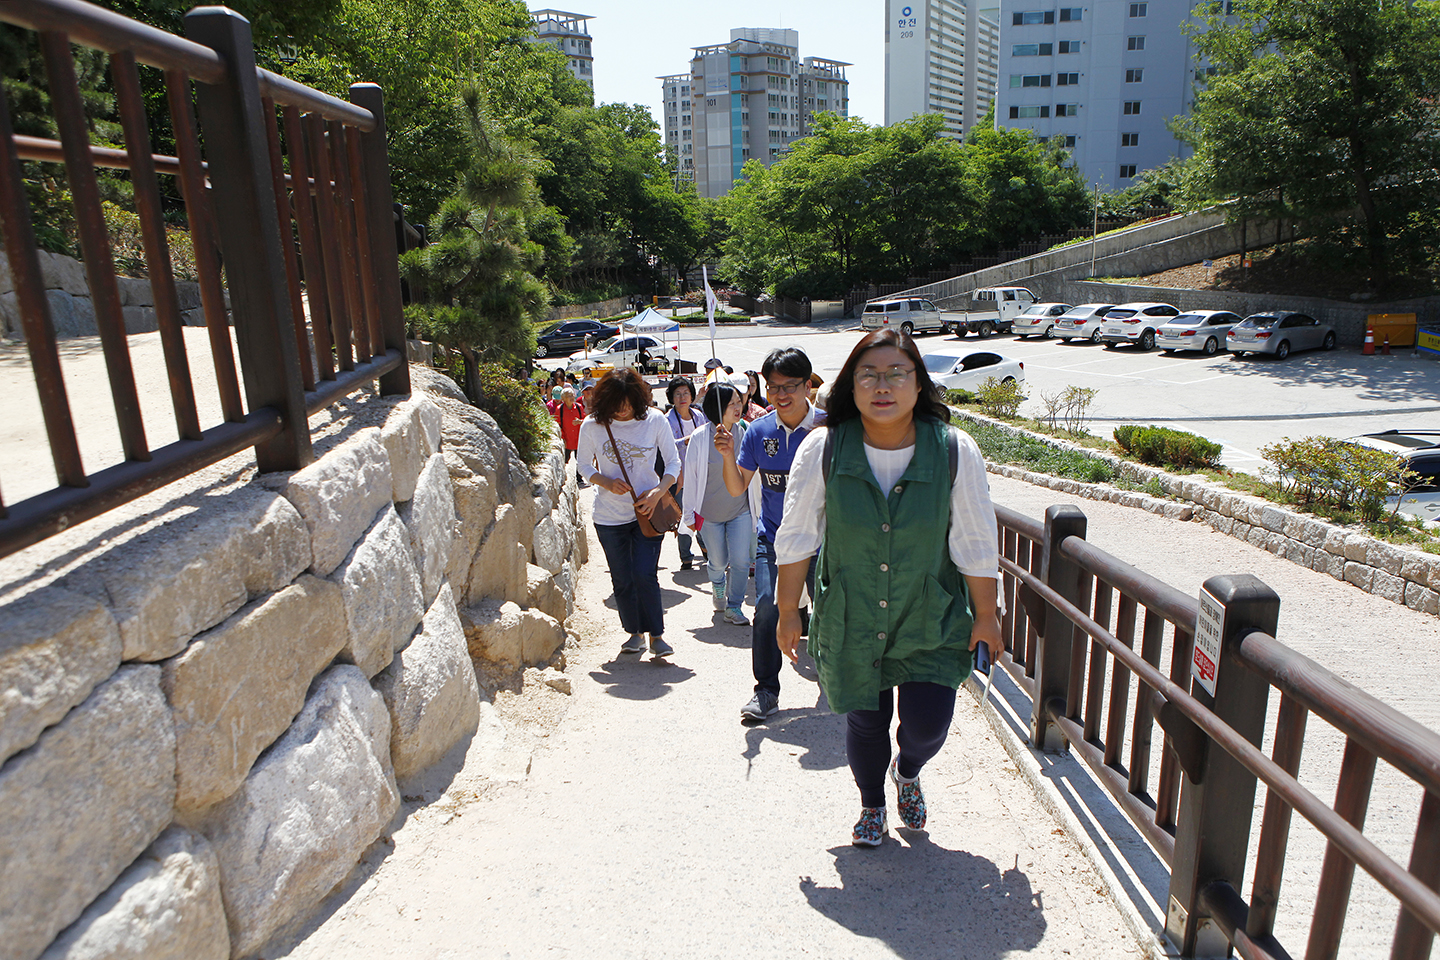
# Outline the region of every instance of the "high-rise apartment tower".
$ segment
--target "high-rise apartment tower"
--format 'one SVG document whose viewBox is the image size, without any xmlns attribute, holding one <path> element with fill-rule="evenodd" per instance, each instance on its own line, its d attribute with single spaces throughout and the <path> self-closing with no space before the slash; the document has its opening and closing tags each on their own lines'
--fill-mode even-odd
<svg viewBox="0 0 1440 960">
<path fill-rule="evenodd" d="M 889 125 L 919 115 L 934 113 L 943 116 L 945 134 L 959 139 L 985 115 L 995 95 L 997 83 L 999 29 L 997 8 L 963 0 L 885 0 L 887 15 L 885 37 L 885 124 Z"/>
<path fill-rule="evenodd" d="M 792 29 L 733 28 L 730 43 L 694 48 L 690 73 L 661 77 L 665 143 L 676 157 L 676 179 L 692 179 L 701 196 L 714 197 L 727 193 L 747 160 L 756 158 L 769 166 L 787 150 L 791 142 L 807 134 L 814 113 L 826 111 L 848 116 L 849 95 L 844 62 L 814 57 L 799 58 L 798 32 Z"/>
<path fill-rule="evenodd" d="M 999 125 L 1032 129 L 1038 137 L 1062 139 L 1086 182 L 1116 189 L 1130 185 L 1137 173 L 1190 152 L 1166 127 L 1170 119 L 1189 110 L 1197 65 L 1191 41 L 1182 28 L 1190 19 L 1190 0 L 1094 0 L 1087 6 L 1051 7 L 1038 0 L 1002 0 L 1001 86 L 996 117 Z"/>
<path fill-rule="evenodd" d="M 548 9 L 532 12 L 538 39 L 557 48 L 566 57 L 572 75 L 593 87 L 593 59 L 587 21 L 595 18 L 591 16 Z"/>
</svg>

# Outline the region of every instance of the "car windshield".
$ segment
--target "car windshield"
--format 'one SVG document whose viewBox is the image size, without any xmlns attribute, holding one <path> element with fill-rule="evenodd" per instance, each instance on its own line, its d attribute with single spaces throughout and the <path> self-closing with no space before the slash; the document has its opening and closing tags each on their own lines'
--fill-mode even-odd
<svg viewBox="0 0 1440 960">
<path fill-rule="evenodd" d="M 1202 323 L 1205 319 L 1204 315 L 1196 314 L 1182 314 L 1172 318 L 1167 322 L 1171 325 L 1182 326 L 1196 326 Z"/>
<path fill-rule="evenodd" d="M 957 358 L 953 356 L 938 354 L 931 354 L 924 357 L 924 365 L 927 371 L 931 373 L 947 373 L 954 365 Z"/>
<path fill-rule="evenodd" d="M 620 338 L 617 336 L 612 336 L 599 344 L 592 349 L 602 352 L 611 350 Z"/>
<path fill-rule="evenodd" d="M 1274 315 L 1255 315 L 1245 319 L 1239 326 L 1255 328 L 1268 328 L 1274 326 L 1278 321 L 1278 317 Z"/>
</svg>

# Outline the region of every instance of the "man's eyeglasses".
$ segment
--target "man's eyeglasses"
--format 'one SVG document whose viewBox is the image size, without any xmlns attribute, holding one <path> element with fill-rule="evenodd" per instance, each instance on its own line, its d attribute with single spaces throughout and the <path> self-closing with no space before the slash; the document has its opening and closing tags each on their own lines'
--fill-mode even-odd
<svg viewBox="0 0 1440 960">
<path fill-rule="evenodd" d="M 804 380 L 800 380 L 787 384 L 778 383 L 771 381 L 766 381 L 766 388 L 767 392 L 781 393 L 787 395 L 793 395 L 808 386 L 808 381 Z"/>
<path fill-rule="evenodd" d="M 868 389 L 874 389 L 882 380 L 891 387 L 902 387 L 906 385 L 914 373 L 914 368 L 895 366 L 886 371 L 879 371 L 872 368 L 863 369 L 855 374 L 855 381 L 858 386 Z"/>
</svg>

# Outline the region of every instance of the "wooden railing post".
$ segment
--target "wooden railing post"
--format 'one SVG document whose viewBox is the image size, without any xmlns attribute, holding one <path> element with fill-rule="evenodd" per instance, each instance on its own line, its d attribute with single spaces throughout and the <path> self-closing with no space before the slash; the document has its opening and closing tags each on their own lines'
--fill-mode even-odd
<svg viewBox="0 0 1440 960">
<path fill-rule="evenodd" d="M 1075 627 L 1067 618 L 1046 605 L 1043 622 L 1035 622 L 1038 638 L 1033 706 L 1030 739 L 1032 746 L 1051 751 L 1064 751 L 1065 743 L 1059 729 L 1051 721 L 1047 707 L 1052 701 L 1064 705 L 1069 691 L 1073 649 L 1072 638 Z M 1042 581 L 1068 601 L 1078 606 L 1080 602 L 1081 573 L 1080 566 L 1060 556 L 1059 546 L 1069 536 L 1085 538 L 1087 522 L 1085 515 L 1074 505 L 1054 505 L 1046 510 L 1041 575 Z"/>
<path fill-rule="evenodd" d="M 1243 883 L 1257 778 L 1225 750 L 1214 745 L 1187 718 L 1168 714 L 1159 718 L 1167 733 L 1167 745 L 1177 753 L 1183 773 L 1165 931 L 1184 957 L 1227 957 L 1230 945 L 1214 920 L 1202 914 L 1201 897 L 1207 885 L 1223 880 L 1238 891 Z M 1261 746 L 1270 683 L 1238 661 L 1237 651 L 1242 637 L 1256 630 L 1274 636 L 1278 621 L 1279 597 L 1259 579 L 1247 574 L 1209 578 L 1202 587 L 1195 633 L 1191 694 L 1218 718 L 1257 747 Z"/>
<path fill-rule="evenodd" d="M 375 117 L 375 129 L 360 135 L 364 183 L 354 185 L 357 192 L 363 190 L 367 196 L 366 211 L 369 221 L 369 236 L 384 348 L 397 350 L 405 358 L 407 348 L 400 283 L 393 200 L 387 150 L 383 92 L 377 84 L 360 82 L 349 87 L 351 101 L 369 111 Z M 379 379 L 381 395 L 409 394 L 410 390 L 409 363 L 403 363 Z"/>
<path fill-rule="evenodd" d="M 249 21 L 226 7 L 196 7 L 184 17 L 187 38 L 215 49 L 226 65 L 228 78 L 221 84 L 195 84 L 217 219 L 223 226 L 219 234 L 248 404 L 251 411 L 269 406 L 280 412 L 284 426 L 279 435 L 255 447 L 260 471 L 297 470 L 313 459 L 286 277 L 268 151 L 268 144 Z"/>
</svg>

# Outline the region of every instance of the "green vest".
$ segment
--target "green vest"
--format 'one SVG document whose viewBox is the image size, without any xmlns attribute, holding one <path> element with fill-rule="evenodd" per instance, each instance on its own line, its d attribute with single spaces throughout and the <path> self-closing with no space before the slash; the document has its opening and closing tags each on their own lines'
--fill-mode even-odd
<svg viewBox="0 0 1440 960">
<path fill-rule="evenodd" d="M 950 558 L 948 546 L 950 483 L 945 423 L 917 419 L 915 454 L 901 478 L 892 489 L 882 492 L 865 456 L 862 422 L 857 418 L 829 428 L 835 432 L 834 455 L 826 488 L 826 523 L 816 574 L 814 607 L 808 649 L 817 664 L 819 680 L 833 712 L 878 708 L 879 692 L 909 681 L 936 682 L 956 689 L 972 669 L 973 655 L 968 646 L 973 621 L 965 580 Z"/>
</svg>

